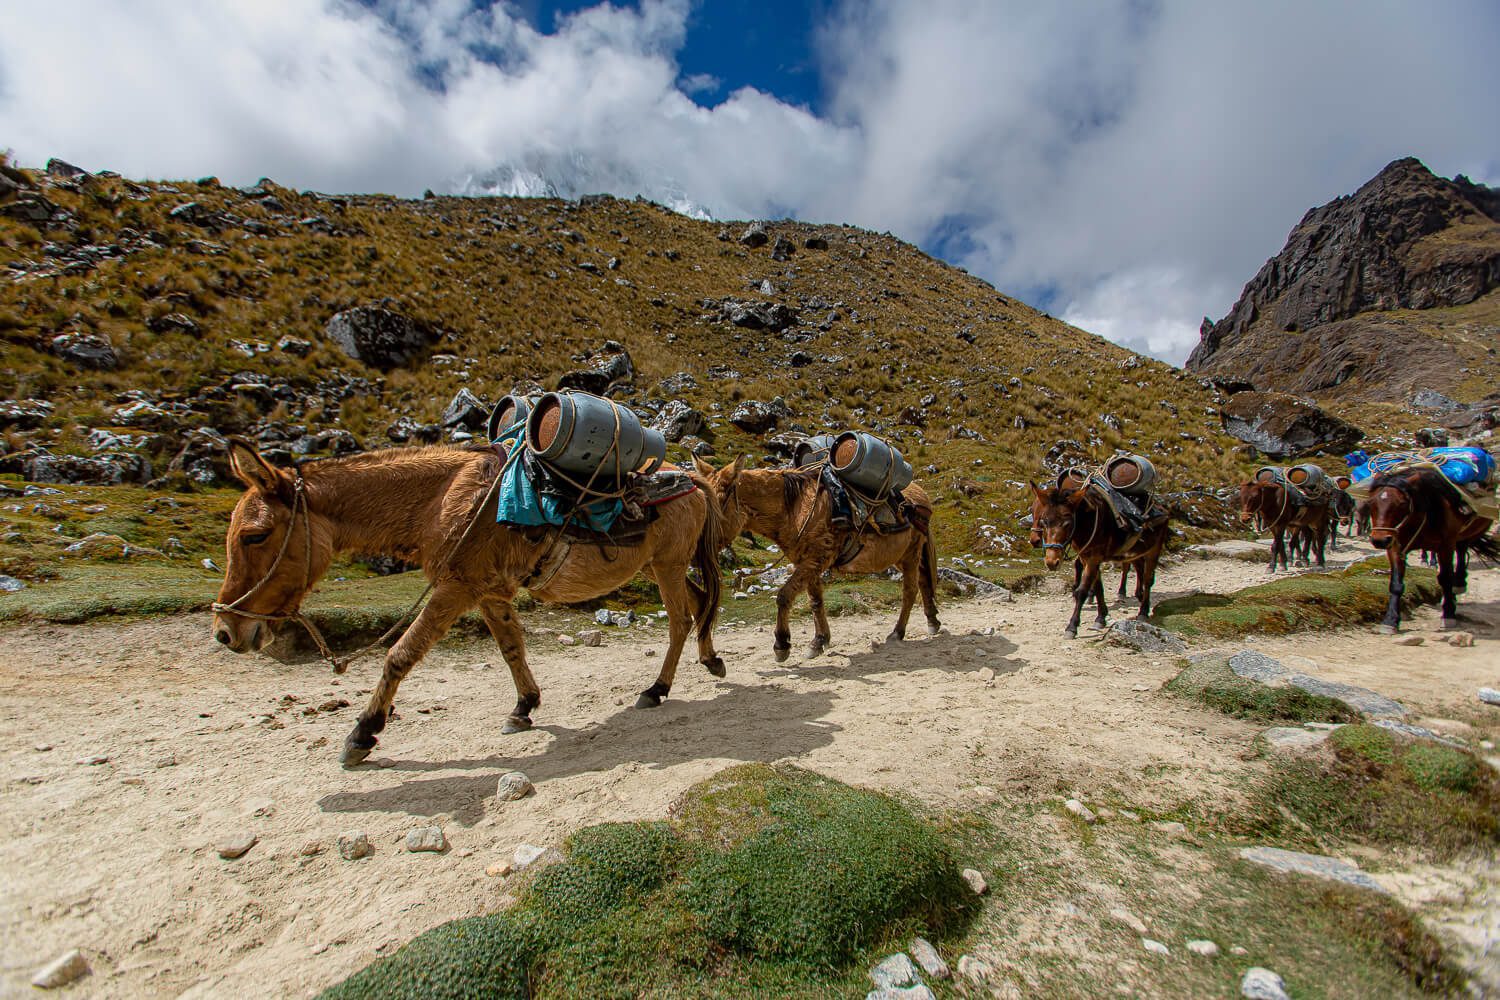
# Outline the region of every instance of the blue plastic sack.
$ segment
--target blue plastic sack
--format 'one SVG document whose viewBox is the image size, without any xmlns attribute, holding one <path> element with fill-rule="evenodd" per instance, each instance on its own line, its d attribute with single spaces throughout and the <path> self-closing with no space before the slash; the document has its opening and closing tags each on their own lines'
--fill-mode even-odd
<svg viewBox="0 0 1500 1000">
<path fill-rule="evenodd" d="M 1379 474 L 1406 462 L 1425 461 L 1435 464 L 1450 481 L 1459 485 L 1481 484 L 1487 485 L 1493 482 L 1496 469 L 1494 458 L 1480 447 L 1436 447 L 1417 451 L 1384 453 L 1367 459 L 1363 475 L 1354 475 L 1358 479 Z"/>
</svg>

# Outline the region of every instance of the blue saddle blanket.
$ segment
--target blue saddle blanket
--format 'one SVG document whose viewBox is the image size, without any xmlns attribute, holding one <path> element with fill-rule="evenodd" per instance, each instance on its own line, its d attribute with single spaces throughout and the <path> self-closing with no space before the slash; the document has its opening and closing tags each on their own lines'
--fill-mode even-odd
<svg viewBox="0 0 1500 1000">
<path fill-rule="evenodd" d="M 1496 466 L 1494 458 L 1483 448 L 1454 446 L 1399 452 L 1383 453 L 1372 457 L 1360 450 L 1345 457 L 1351 469 L 1351 478 L 1358 482 L 1408 462 L 1430 462 L 1437 465 L 1447 479 L 1454 484 L 1469 486 L 1486 486 L 1492 484 L 1495 478 Z"/>
<path fill-rule="evenodd" d="M 623 511 L 623 501 L 618 498 L 601 500 L 577 507 L 566 498 L 538 490 L 523 458 L 524 450 L 513 446 L 502 471 L 497 501 L 497 522 L 528 526 L 573 524 L 608 534 Z"/>
</svg>

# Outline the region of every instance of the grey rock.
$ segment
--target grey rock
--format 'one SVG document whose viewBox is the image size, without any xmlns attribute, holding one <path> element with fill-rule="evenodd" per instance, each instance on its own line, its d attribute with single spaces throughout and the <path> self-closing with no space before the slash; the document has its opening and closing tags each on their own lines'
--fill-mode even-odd
<svg viewBox="0 0 1500 1000">
<path fill-rule="evenodd" d="M 174 312 L 154 317 L 147 321 L 147 325 L 153 332 L 162 333 L 172 331 L 183 332 L 196 337 L 201 332 L 198 324 L 189 317 L 179 312 Z"/>
<path fill-rule="evenodd" d="M 425 826 L 412 829 L 405 835 L 405 847 L 408 852 L 434 852 L 439 853 L 445 851 L 448 845 L 444 832 L 441 827 L 433 826 Z"/>
<path fill-rule="evenodd" d="M 37 428 L 49 418 L 53 411 L 53 404 L 47 401 L 34 399 L 24 400 L 0 400 L 0 429 L 11 428 L 26 430 Z"/>
<path fill-rule="evenodd" d="M 516 871 L 520 871 L 537 864 L 558 857 L 557 853 L 547 848 L 528 844 L 520 844 L 515 850 L 513 856 L 513 866 Z"/>
<path fill-rule="evenodd" d="M 652 426 L 661 432 L 668 442 L 679 442 L 686 436 L 703 436 L 708 424 L 706 415 L 676 398 L 666 403 L 653 421 Z"/>
<path fill-rule="evenodd" d="M 280 352 L 297 357 L 306 357 L 310 352 L 313 346 L 310 341 L 292 336 L 283 336 L 277 342 L 276 347 Z"/>
<path fill-rule="evenodd" d="M 438 332 L 428 324 L 387 309 L 371 306 L 360 306 L 335 314 L 324 327 L 323 335 L 350 357 L 376 368 L 387 370 L 406 364 L 422 355 L 438 337 Z"/>
<path fill-rule="evenodd" d="M 38 988 L 51 989 L 62 987 L 74 982 L 89 974 L 91 969 L 81 951 L 74 949 L 64 954 L 37 972 L 31 979 L 31 985 Z"/>
<path fill-rule="evenodd" d="M 825 251 L 830 248 L 827 239 L 819 236 L 809 236 L 803 242 L 804 248 L 812 250 L 821 250 Z"/>
<path fill-rule="evenodd" d="M 734 325 L 747 329 L 779 332 L 797 323 L 799 316 L 798 311 L 781 303 L 725 298 L 720 303 L 720 318 Z"/>
<path fill-rule="evenodd" d="M 466 388 L 461 388 L 447 405 L 440 419 L 440 424 L 445 428 L 463 427 L 471 430 L 478 430 L 486 425 L 489 409 L 485 404 Z"/>
<path fill-rule="evenodd" d="M 502 775 L 498 781 L 496 796 L 500 801 L 514 801 L 535 793 L 535 789 L 533 783 L 523 772 L 513 771 Z"/>
<path fill-rule="evenodd" d="M 1149 938 L 1142 938 L 1142 944 L 1144 949 L 1151 953 L 1166 956 L 1170 955 L 1170 950 L 1167 945 L 1162 942 Z"/>
<path fill-rule="evenodd" d="M 907 988 L 883 988 L 870 991 L 866 996 L 866 1000 L 935 1000 L 934 995 L 928 987 L 922 984 L 918 984 Z"/>
<path fill-rule="evenodd" d="M 352 832 L 340 835 L 338 839 L 338 850 L 341 857 L 347 861 L 352 861 L 367 857 L 374 853 L 373 844 L 367 834 L 362 832 Z"/>
<path fill-rule="evenodd" d="M 783 261 L 790 259 L 795 252 L 795 245 L 785 237 L 778 235 L 773 244 L 771 252 L 772 260 Z"/>
<path fill-rule="evenodd" d="M 63 212 L 58 206 L 39 194 L 32 194 L 19 197 L 0 207 L 0 215 L 28 223 L 47 223 Z"/>
<path fill-rule="evenodd" d="M 1145 935 L 1148 929 L 1145 923 L 1140 918 L 1130 911 L 1123 908 L 1116 907 L 1109 911 L 1110 918 L 1116 922 L 1128 928 L 1138 935 Z"/>
<path fill-rule="evenodd" d="M 1204 957 L 1216 957 L 1221 951 L 1215 942 L 1205 939 L 1197 939 L 1186 942 L 1186 948 L 1190 953 Z"/>
<path fill-rule="evenodd" d="M 216 846 L 216 851 L 221 858 L 230 860 L 239 858 L 248 852 L 258 841 L 258 836 L 250 832 L 237 832 L 222 839 Z"/>
<path fill-rule="evenodd" d="M 1085 822 L 1091 824 L 1097 822 L 1098 816 L 1079 800 L 1075 798 L 1070 798 L 1065 801 L 1064 806 L 1067 811 L 1083 820 Z"/>
<path fill-rule="evenodd" d="M 1366 435 L 1363 431 L 1326 412 L 1309 401 L 1289 394 L 1272 392 L 1243 392 L 1230 397 L 1220 414 L 1225 432 L 1252 446 L 1269 457 L 1279 459 L 1303 456 L 1322 450 L 1333 452 L 1348 451 Z"/>
<path fill-rule="evenodd" d="M 1411 395 L 1410 404 L 1413 408 L 1443 412 L 1453 412 L 1465 409 L 1464 405 L 1437 391 L 1429 388 L 1419 388 Z"/>
<path fill-rule="evenodd" d="M 1260 967 L 1251 967 L 1244 975 L 1241 982 L 1241 995 L 1250 1000 L 1290 1000 L 1281 977 L 1273 971 Z"/>
<path fill-rule="evenodd" d="M 982 873 L 974 869 L 970 868 L 962 870 L 961 875 L 964 880 L 975 893 L 979 895 L 984 895 L 987 891 L 988 887 L 987 882 Z"/>
<path fill-rule="evenodd" d="M 1464 744 L 1426 728 L 1406 723 L 1390 718 L 1373 719 L 1373 725 L 1415 739 L 1421 739 L 1440 743 L 1457 748 L 1463 748 Z"/>
<path fill-rule="evenodd" d="M 1151 623 L 1134 619 L 1127 619 L 1111 624 L 1107 637 L 1112 644 L 1129 648 L 1141 653 L 1181 653 L 1187 650 L 1187 644 L 1175 634 Z"/>
<path fill-rule="evenodd" d="M 614 387 L 633 383 L 636 373 L 632 358 L 623 345 L 614 341 L 607 341 L 599 351 L 591 368 L 567 372 L 558 379 L 558 390 L 580 390 L 604 396 Z"/>
<path fill-rule="evenodd" d="M 613 626 L 613 621 L 612 613 L 607 608 L 599 608 L 594 615 L 594 620 L 598 625 Z"/>
<path fill-rule="evenodd" d="M 743 245 L 751 248 L 763 246 L 770 241 L 763 224 L 759 222 L 752 222 L 743 232 L 738 241 Z"/>
<path fill-rule="evenodd" d="M 1356 866 L 1331 857 L 1309 854 L 1272 847 L 1243 847 L 1238 855 L 1244 860 L 1283 872 L 1299 874 L 1336 881 L 1382 893 L 1388 892 L 1379 882 Z"/>
<path fill-rule="evenodd" d="M 1411 711 L 1401 703 L 1366 688 L 1330 681 L 1301 674 L 1293 674 L 1286 679 L 1288 683 L 1309 693 L 1329 697 L 1341 702 L 1369 717 L 1406 717 Z"/>
<path fill-rule="evenodd" d="M 113 370 L 119 365 L 119 359 L 109 339 L 102 335 L 77 332 L 70 332 L 55 336 L 51 342 L 52 352 L 60 358 L 86 369 L 97 370 Z"/>
<path fill-rule="evenodd" d="M 597 629 L 586 629 L 579 632 L 577 638 L 584 645 L 588 647 L 600 647 L 603 643 L 603 633 Z"/>
<path fill-rule="evenodd" d="M 749 400 L 742 402 L 731 414 L 729 419 L 732 424 L 748 433 L 759 434 L 775 429 L 781 419 L 790 415 L 790 411 L 780 396 L 768 402 Z"/>
<path fill-rule="evenodd" d="M 1495 705 L 1500 705 L 1500 690 L 1486 687 L 1481 687 L 1477 693 L 1479 700 L 1488 704 Z"/>
<path fill-rule="evenodd" d="M 947 979 L 951 977 L 951 970 L 932 944 L 925 939 L 918 937 L 911 941 L 908 950 L 910 955 L 922 969 L 928 975 L 936 979 Z"/>
<path fill-rule="evenodd" d="M 1011 591 L 1004 587 L 982 578 L 948 567 L 939 567 L 937 574 L 939 580 L 952 584 L 965 596 L 983 598 L 997 598 L 1004 602 L 1012 602 L 1014 597 Z"/>
<path fill-rule="evenodd" d="M 869 978 L 877 989 L 899 989 L 919 982 L 916 969 L 906 954 L 898 953 L 886 957 L 868 972 Z"/>
<path fill-rule="evenodd" d="M 1291 671 L 1277 660 L 1259 652 L 1248 650 L 1243 650 L 1232 655 L 1229 659 L 1230 669 L 1239 676 L 1265 684 L 1276 685 L 1283 683 Z"/>
<path fill-rule="evenodd" d="M 92 176 L 87 171 L 59 158 L 53 157 L 48 160 L 45 166 L 45 173 L 50 177 L 66 179 L 77 179 Z"/>
<path fill-rule="evenodd" d="M 0 593 L 13 593 L 18 592 L 26 588 L 27 584 L 23 581 L 7 575 L 0 574 Z"/>
</svg>

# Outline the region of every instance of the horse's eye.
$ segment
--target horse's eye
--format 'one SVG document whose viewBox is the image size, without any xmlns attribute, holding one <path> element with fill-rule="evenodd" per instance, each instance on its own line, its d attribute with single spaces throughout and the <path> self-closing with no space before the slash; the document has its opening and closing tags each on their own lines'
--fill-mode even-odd
<svg viewBox="0 0 1500 1000">
<path fill-rule="evenodd" d="M 258 532 L 241 536 L 241 543 L 247 546 L 251 546 L 259 544 L 267 540 L 270 536 L 270 531 Z"/>
</svg>

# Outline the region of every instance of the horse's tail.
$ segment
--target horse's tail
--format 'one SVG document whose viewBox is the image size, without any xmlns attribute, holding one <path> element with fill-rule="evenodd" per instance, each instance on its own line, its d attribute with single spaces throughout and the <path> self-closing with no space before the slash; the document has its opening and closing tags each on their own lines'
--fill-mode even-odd
<svg viewBox="0 0 1500 1000">
<path fill-rule="evenodd" d="M 722 588 L 722 578 L 719 560 L 721 551 L 725 545 L 723 512 L 709 484 L 695 474 L 690 474 L 706 501 L 704 522 L 698 538 L 692 563 L 701 573 L 704 594 L 702 606 L 697 617 L 698 635 L 699 641 L 707 641 L 711 636 L 719 614 Z"/>
<path fill-rule="evenodd" d="M 919 568 L 919 584 L 926 592 L 935 594 L 937 582 L 937 555 L 930 524 L 932 511 L 928 509 L 919 508 L 912 514 L 912 520 L 922 536 L 923 552 Z"/>
<path fill-rule="evenodd" d="M 1493 561 L 1500 561 L 1500 540 L 1487 532 L 1465 543 L 1471 553 L 1475 553 L 1486 559 Z"/>
</svg>

